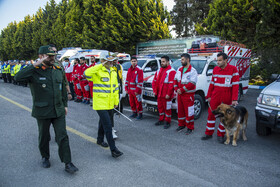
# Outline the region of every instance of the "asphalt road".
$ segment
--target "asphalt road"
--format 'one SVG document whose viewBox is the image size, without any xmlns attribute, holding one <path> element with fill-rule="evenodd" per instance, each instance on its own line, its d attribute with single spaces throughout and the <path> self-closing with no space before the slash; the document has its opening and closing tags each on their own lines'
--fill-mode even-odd
<svg viewBox="0 0 280 187">
<path fill-rule="evenodd" d="M 31 117 L 32 100 L 29 88 L 22 87 L 4 83 L 0 79 L 0 114 L 1 118 L 0 155 L 0 186 L 105 186 L 240 186 L 279 186 L 280 182 L 280 133 L 274 132 L 269 137 L 261 137 L 256 134 L 255 127 L 255 116 L 254 109 L 259 90 L 249 90 L 240 105 L 246 106 L 249 112 L 249 122 L 247 132 L 248 141 L 239 140 L 237 147 L 219 144 L 215 137 L 207 141 L 201 141 L 200 137 L 204 134 L 207 118 L 206 109 L 199 119 L 195 121 L 195 132 L 188 136 L 182 132 L 178 134 L 175 130 L 177 126 L 176 117 L 173 117 L 171 129 L 164 130 L 162 126 L 158 127 L 154 126 L 157 118 L 155 113 L 144 111 L 144 120 L 132 123 L 121 117 L 115 117 L 115 123 L 119 138 L 116 142 L 117 147 L 125 154 L 117 160 L 111 157 L 109 149 L 104 149 L 94 143 L 97 135 L 98 114 L 88 106 L 80 103 L 69 102 L 69 114 L 66 116 L 73 163 L 81 170 L 72 176 L 64 171 L 64 164 L 60 162 L 57 151 L 57 146 L 54 140 L 53 128 L 51 128 L 52 139 L 50 143 L 51 167 L 47 169 L 40 167 L 40 154 L 38 148 L 38 130 L 35 119 Z M 127 106 L 124 113 L 130 115 L 129 107 Z"/>
</svg>

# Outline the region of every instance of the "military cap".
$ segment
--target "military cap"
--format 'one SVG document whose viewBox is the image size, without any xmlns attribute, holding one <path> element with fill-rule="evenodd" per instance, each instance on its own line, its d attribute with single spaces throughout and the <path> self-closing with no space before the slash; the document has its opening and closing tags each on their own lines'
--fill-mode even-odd
<svg viewBox="0 0 280 187">
<path fill-rule="evenodd" d="M 38 52 L 39 54 L 43 54 L 52 55 L 53 56 L 58 54 L 52 49 L 54 48 L 48 45 L 45 46 L 42 46 L 40 47 Z"/>
<path fill-rule="evenodd" d="M 80 57 L 81 60 L 85 60 L 85 57 Z"/>
</svg>

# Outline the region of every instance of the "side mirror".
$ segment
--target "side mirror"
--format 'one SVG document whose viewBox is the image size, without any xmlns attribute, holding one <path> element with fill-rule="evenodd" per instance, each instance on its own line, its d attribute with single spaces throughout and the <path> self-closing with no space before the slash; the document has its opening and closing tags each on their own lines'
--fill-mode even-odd
<svg viewBox="0 0 280 187">
<path fill-rule="evenodd" d="M 213 69 L 209 69 L 209 71 L 208 69 L 206 75 L 208 76 L 212 76 L 213 72 Z"/>
<path fill-rule="evenodd" d="M 272 74 L 270 77 L 271 82 L 272 81 L 275 81 L 279 76 L 279 74 Z"/>
<path fill-rule="evenodd" d="M 144 72 L 151 72 L 153 70 L 149 67 L 145 67 L 147 68 L 144 68 Z"/>
</svg>

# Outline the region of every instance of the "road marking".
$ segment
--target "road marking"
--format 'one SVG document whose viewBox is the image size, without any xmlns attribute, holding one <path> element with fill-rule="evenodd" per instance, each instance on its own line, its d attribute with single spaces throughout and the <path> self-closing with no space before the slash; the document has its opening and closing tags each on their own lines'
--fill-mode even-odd
<svg viewBox="0 0 280 187">
<path fill-rule="evenodd" d="M 67 131 L 73 132 L 72 133 L 77 135 L 86 140 L 95 144 L 97 144 L 97 140 L 96 139 L 85 134 L 79 131 L 68 126 L 66 126 Z M 32 109 L 29 108 L 14 101 L 8 98 L 3 96 L 0 93 L 0 97 L 8 101 L 25 110 L 29 112 L 32 112 Z M 104 149 L 110 149 L 108 148 L 100 147 Z"/>
<path fill-rule="evenodd" d="M 31 112 L 33 111 L 29 108 L 14 101 L 8 98 L 3 96 L 0 94 L 0 98 L 1 97 L 6 100 L 16 105 L 21 108 L 30 112 Z"/>
</svg>

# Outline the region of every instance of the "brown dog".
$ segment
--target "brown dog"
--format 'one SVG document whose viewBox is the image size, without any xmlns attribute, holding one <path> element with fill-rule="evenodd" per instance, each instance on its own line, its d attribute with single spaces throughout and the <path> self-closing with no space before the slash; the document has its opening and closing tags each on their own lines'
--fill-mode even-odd
<svg viewBox="0 0 280 187">
<path fill-rule="evenodd" d="M 237 146 L 236 142 L 239 137 L 239 132 L 242 128 L 242 136 L 244 141 L 248 140 L 247 139 L 245 132 L 246 132 L 248 117 L 248 112 L 246 108 L 241 106 L 237 106 L 235 107 L 221 103 L 217 108 L 217 109 L 212 111 L 212 112 L 215 116 L 217 119 L 219 117 L 225 128 L 226 132 L 226 140 L 223 144 L 229 144 L 230 142 L 230 136 L 233 135 L 233 139 L 232 144 L 233 146 Z"/>
</svg>

